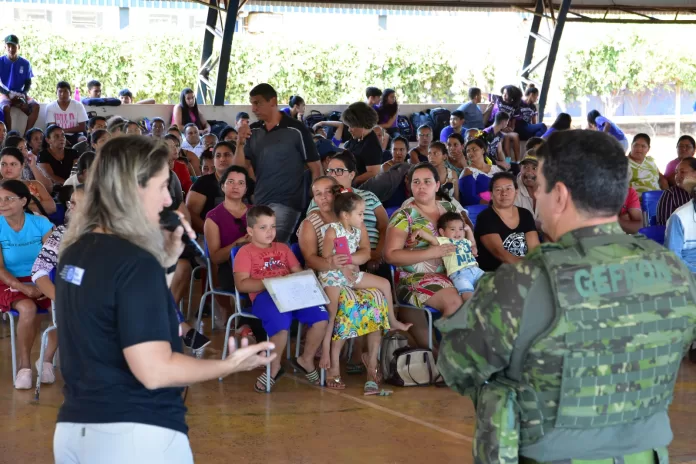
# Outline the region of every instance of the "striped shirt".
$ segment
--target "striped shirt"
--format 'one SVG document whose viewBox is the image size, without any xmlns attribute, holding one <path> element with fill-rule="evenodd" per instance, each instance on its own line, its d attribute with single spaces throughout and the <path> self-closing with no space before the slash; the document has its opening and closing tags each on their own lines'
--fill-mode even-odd
<svg viewBox="0 0 696 464">
<path fill-rule="evenodd" d="M 663 191 L 658 203 L 656 217 L 657 225 L 666 225 L 669 218 L 676 209 L 687 203 L 690 199 L 688 192 L 677 186 L 670 187 L 670 189 Z"/>
<path fill-rule="evenodd" d="M 364 221 L 369 236 L 371 249 L 376 249 L 379 239 L 379 230 L 377 226 L 377 219 L 374 211 L 379 207 L 382 207 L 382 204 L 376 195 L 369 191 L 357 189 L 352 189 L 353 192 L 358 194 L 365 202 Z M 318 209 L 316 204 L 312 198 L 312 200 L 307 211 L 307 216 L 311 212 Z"/>
</svg>

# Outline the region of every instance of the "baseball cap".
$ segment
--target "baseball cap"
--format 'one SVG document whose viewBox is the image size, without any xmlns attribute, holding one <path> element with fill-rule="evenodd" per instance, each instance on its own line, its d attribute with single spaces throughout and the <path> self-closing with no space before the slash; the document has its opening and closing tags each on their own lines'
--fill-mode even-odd
<svg viewBox="0 0 696 464">
<path fill-rule="evenodd" d="M 119 97 L 123 97 L 127 96 L 133 98 L 133 94 L 132 93 L 129 89 L 125 88 L 127 89 L 122 89 L 119 93 Z"/>
<path fill-rule="evenodd" d="M 537 166 L 538 166 L 538 160 L 536 156 L 532 155 L 526 155 L 519 163 L 520 167 L 521 166 L 525 164 L 533 164 Z"/>
<path fill-rule="evenodd" d="M 316 145 L 321 161 L 327 157 L 336 153 L 342 151 L 336 147 L 333 142 L 325 139 L 321 139 L 316 141 Z"/>
<path fill-rule="evenodd" d="M 6 36 L 4 41 L 5 41 L 6 44 L 13 44 L 18 46 L 19 44 L 19 40 L 17 36 L 13 34 L 9 34 L 11 35 Z"/>
</svg>

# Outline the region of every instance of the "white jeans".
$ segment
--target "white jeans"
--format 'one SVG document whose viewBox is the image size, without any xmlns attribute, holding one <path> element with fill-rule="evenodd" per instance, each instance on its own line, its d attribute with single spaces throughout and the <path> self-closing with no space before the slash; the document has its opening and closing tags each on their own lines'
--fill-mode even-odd
<svg viewBox="0 0 696 464">
<path fill-rule="evenodd" d="M 185 434 L 170 429 L 149 425 L 134 423 L 83 424 L 61 422 L 57 424 L 54 436 L 54 456 L 56 464 L 147 464 L 193 464 L 193 457 L 188 438 Z"/>
</svg>

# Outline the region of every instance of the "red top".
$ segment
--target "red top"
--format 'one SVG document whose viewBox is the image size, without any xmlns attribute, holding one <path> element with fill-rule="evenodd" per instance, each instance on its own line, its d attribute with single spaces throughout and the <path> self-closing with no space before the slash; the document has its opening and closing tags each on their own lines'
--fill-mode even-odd
<svg viewBox="0 0 696 464">
<path fill-rule="evenodd" d="M 631 187 L 629 187 L 628 194 L 624 204 L 623 205 L 620 212 L 620 215 L 628 214 L 630 209 L 636 209 L 640 210 L 641 206 L 639 197 L 636 191 Z"/>
<path fill-rule="evenodd" d="M 179 179 L 183 190 L 185 194 L 187 194 L 193 183 L 188 169 L 185 163 L 177 160 L 175 161 L 172 169 Z"/>
<path fill-rule="evenodd" d="M 274 242 L 267 248 L 260 248 L 252 243 L 243 246 L 238 252 L 234 260 L 234 272 L 242 272 L 250 274 L 250 278 L 261 280 L 265 278 L 278 277 L 289 275 L 292 269 L 301 266 L 293 252 L 286 244 Z M 250 298 L 252 302 L 259 293 L 249 293 Z"/>
</svg>

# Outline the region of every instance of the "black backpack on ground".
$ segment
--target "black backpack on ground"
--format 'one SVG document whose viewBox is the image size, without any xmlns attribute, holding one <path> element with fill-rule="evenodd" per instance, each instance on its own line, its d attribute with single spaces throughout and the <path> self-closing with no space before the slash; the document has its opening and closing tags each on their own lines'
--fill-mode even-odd
<svg viewBox="0 0 696 464">
<path fill-rule="evenodd" d="M 430 110 L 430 115 L 434 123 L 433 140 L 439 140 L 441 131 L 450 124 L 450 118 L 451 114 L 450 111 L 444 108 L 438 108 L 440 107 Z"/>
<path fill-rule="evenodd" d="M 397 118 L 397 122 L 398 132 L 409 141 L 413 142 L 417 141 L 416 132 L 410 120 L 406 116 L 398 115 Z"/>
</svg>

